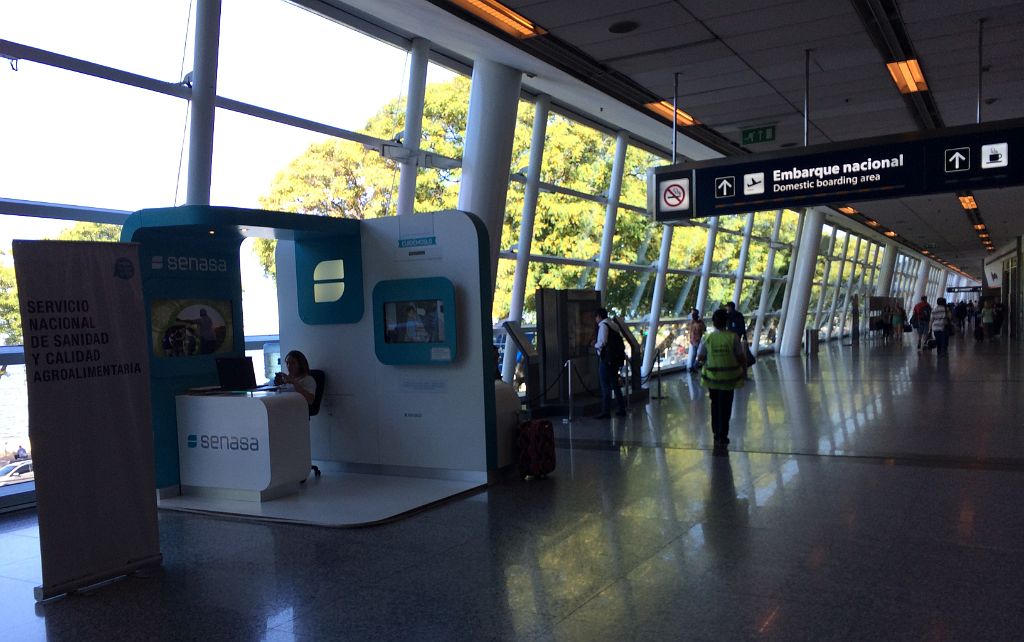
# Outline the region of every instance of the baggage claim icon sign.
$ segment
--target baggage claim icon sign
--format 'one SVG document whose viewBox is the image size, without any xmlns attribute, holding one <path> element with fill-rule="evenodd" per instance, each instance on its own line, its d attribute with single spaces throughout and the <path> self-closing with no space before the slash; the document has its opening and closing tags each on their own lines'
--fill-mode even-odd
<svg viewBox="0 0 1024 642">
<path fill-rule="evenodd" d="M 660 205 L 659 210 L 663 212 L 682 211 L 690 209 L 690 178 L 681 178 L 683 179 L 667 180 L 660 184 Z"/>
</svg>

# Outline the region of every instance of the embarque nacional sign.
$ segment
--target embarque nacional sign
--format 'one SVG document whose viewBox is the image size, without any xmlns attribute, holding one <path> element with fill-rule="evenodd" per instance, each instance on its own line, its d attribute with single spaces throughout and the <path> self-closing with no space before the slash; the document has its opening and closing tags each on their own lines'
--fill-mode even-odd
<svg viewBox="0 0 1024 642">
<path fill-rule="evenodd" d="M 771 153 L 679 164 L 653 170 L 649 190 L 663 197 L 667 185 L 686 180 L 690 189 L 685 207 L 673 206 L 660 196 L 654 204 L 655 219 L 661 222 L 779 208 L 834 204 L 1024 184 L 1024 118 L 955 128 L 810 147 Z"/>
</svg>

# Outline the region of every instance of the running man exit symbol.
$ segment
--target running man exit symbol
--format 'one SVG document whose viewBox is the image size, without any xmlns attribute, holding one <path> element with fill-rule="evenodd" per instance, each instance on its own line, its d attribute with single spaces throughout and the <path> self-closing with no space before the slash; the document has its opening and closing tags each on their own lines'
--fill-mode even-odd
<svg viewBox="0 0 1024 642">
<path fill-rule="evenodd" d="M 945 150 L 945 173 L 965 171 L 970 169 L 970 147 L 962 147 Z"/>
<path fill-rule="evenodd" d="M 715 194 L 716 198 L 723 198 L 730 197 L 735 195 L 735 176 L 729 176 L 727 177 L 720 177 L 715 179 Z"/>
</svg>

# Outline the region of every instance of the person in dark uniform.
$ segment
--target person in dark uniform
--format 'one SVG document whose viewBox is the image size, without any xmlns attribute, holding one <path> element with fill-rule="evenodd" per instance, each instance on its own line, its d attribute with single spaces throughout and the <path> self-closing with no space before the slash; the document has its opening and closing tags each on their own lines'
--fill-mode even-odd
<svg viewBox="0 0 1024 642">
<path fill-rule="evenodd" d="M 727 330 L 734 333 L 742 342 L 746 342 L 746 329 L 745 318 L 737 309 L 735 303 L 730 301 L 726 304 L 725 308 L 727 315 Z"/>
</svg>

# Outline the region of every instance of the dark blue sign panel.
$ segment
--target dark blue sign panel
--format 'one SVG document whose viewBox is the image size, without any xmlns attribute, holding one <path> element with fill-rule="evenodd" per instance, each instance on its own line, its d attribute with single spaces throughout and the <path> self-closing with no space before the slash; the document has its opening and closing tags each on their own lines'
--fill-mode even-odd
<svg viewBox="0 0 1024 642">
<path fill-rule="evenodd" d="M 665 222 L 690 218 L 744 213 L 761 210 L 866 201 L 934 193 L 1024 185 L 1024 162 L 1015 155 L 1024 154 L 1024 118 L 971 126 L 811 147 L 788 151 L 675 165 L 654 170 L 653 192 L 658 195 L 655 208 L 656 220 Z M 673 197 L 683 180 L 689 188 L 685 205 Z"/>
</svg>

